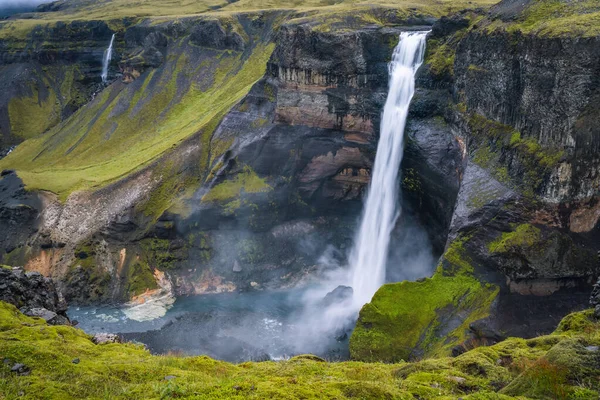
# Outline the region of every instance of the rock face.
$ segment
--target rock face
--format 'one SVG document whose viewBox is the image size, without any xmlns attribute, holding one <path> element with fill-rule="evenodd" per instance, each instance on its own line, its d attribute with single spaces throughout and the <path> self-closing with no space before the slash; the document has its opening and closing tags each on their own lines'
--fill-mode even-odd
<svg viewBox="0 0 600 400">
<path fill-rule="evenodd" d="M 434 98 L 448 98 L 439 94 L 442 88 L 452 97 L 451 105 L 438 111 L 456 139 L 461 160 L 454 158 L 459 189 L 449 225 L 445 253 L 433 278 L 424 282 L 398 284 L 382 288 L 362 311 L 350 343 L 353 358 L 389 361 L 436 354 L 449 354 L 453 343 L 458 354 L 474 342 L 498 341 L 502 336 L 528 336 L 534 332 L 550 332 L 557 320 L 572 310 L 585 308 L 591 285 L 600 272 L 600 217 L 596 211 L 600 196 L 598 153 L 600 134 L 596 121 L 599 113 L 591 111 L 599 94 L 597 82 L 599 43 L 597 38 L 544 37 L 503 30 L 489 31 L 478 28 L 489 23 L 484 19 L 475 24 L 458 24 L 460 20 L 474 21 L 475 16 L 464 13 L 439 21 L 429 41 L 429 53 L 419 83 L 430 90 L 439 90 Z M 434 287 L 441 279 L 453 281 L 444 286 L 458 292 L 452 301 L 440 300 L 437 296 L 425 295 L 413 307 L 399 308 L 393 304 L 412 304 L 421 286 Z M 473 306 L 468 299 L 484 288 L 497 288 L 484 310 Z M 417 125 L 420 110 L 436 110 L 413 104 Z M 402 321 L 420 321 L 421 326 L 406 325 Z M 469 288 L 466 277 L 480 282 Z M 422 319 L 432 307 L 439 312 Z"/>
<path fill-rule="evenodd" d="M 20 309 L 25 315 L 42 318 L 47 322 L 54 325 L 70 325 L 69 319 L 66 315 L 66 303 L 59 296 L 52 281 L 36 272 L 26 272 L 18 268 L 0 267 L 0 300 L 14 305 Z"/>
<path fill-rule="evenodd" d="M 16 175 L 8 174 L 2 181 L 6 218 L 0 218 L 2 224 L 21 227 L 3 243 L 2 261 L 53 277 L 69 303 L 124 302 L 158 288 L 156 273 L 164 274 L 176 295 L 289 287 L 308 281 L 330 266 L 319 261 L 321 254 L 330 254 L 333 263 L 342 263 L 353 239 L 356 217 L 362 208 L 361 199 L 370 178 L 381 108 L 387 94 L 388 62 L 401 29 L 379 28 L 357 29 L 350 32 L 320 32 L 304 24 L 283 25 L 275 31 L 273 25 L 279 15 L 265 13 L 254 19 L 241 14 L 233 24 L 191 17 L 180 24 L 170 21 L 158 24 L 140 23 L 117 32 L 115 45 L 122 82 L 114 82 L 84 108 L 77 117 L 91 122 L 85 130 L 75 117 L 67 120 L 47 146 L 99 133 L 100 143 L 153 129 L 143 124 L 129 129 L 137 121 L 152 121 L 155 116 L 150 110 L 159 107 L 165 116 L 180 103 L 196 101 L 185 97 L 192 90 L 208 91 L 222 69 L 233 78 L 240 67 L 228 69 L 233 62 L 245 67 L 255 62 L 252 55 L 270 41 L 274 43 L 265 74 L 231 110 L 215 117 L 214 127 L 196 133 L 145 167 L 98 190 L 72 193 L 67 199 L 24 191 Z M 450 197 L 439 201 L 421 196 L 416 202 L 433 211 L 423 219 L 448 227 Z M 445 164 L 443 155 L 430 162 L 419 163 L 431 169 L 422 190 L 438 184 Z M 31 204 L 30 215 L 9 215 L 26 197 Z M 80 139 L 69 145 L 68 157 L 76 157 Z M 443 234 L 436 228 L 438 247 L 441 252 Z M 443 134 L 448 144 L 453 140 L 446 129 Z M 12 67 L 16 60 L 7 57 L 6 67 Z M 77 61 L 75 48 L 68 60 Z M 49 50 L 41 46 L 40 57 Z M 432 114 L 424 124 L 431 126 Z M 424 134 L 421 145 L 429 141 Z M 428 148 L 429 155 L 439 149 Z M 443 135 L 438 130 L 429 135 Z"/>
<path fill-rule="evenodd" d="M 600 193 L 600 166 L 597 156 L 600 146 L 600 131 L 597 123 L 598 113 L 591 111 L 600 92 L 596 83 L 600 43 L 597 39 L 548 38 L 502 31 L 487 35 L 472 29 L 459 43 L 456 54 L 454 91 L 462 108 L 459 116 L 460 134 L 465 140 L 469 157 L 451 230 L 451 239 L 469 233 L 473 259 L 480 264 L 487 264 L 487 270 L 500 270 L 507 278 L 507 290 L 521 294 L 547 296 L 567 288 L 589 285 L 599 272 L 600 216 L 596 210 Z"/>
<path fill-rule="evenodd" d="M 77 109 L 89 101 L 102 87 L 100 77 L 102 55 L 108 44 L 113 33 L 106 23 L 101 21 L 74 21 L 69 23 L 59 22 L 54 25 L 38 26 L 25 38 L 17 40 L 5 39 L 0 40 L 0 80 L 6 84 L 0 95 L 0 152 L 29 138 L 38 135 L 70 117 Z"/>
<path fill-rule="evenodd" d="M 116 35 L 117 62 L 122 79 L 104 88 L 96 85 L 102 54 L 113 32 L 105 23 L 75 21 L 64 30 L 37 29 L 23 42 L 0 41 L 0 79 L 11 83 L 0 95 L 0 127 L 3 149 L 65 121 L 43 139 L 45 147 L 14 162 L 33 163 L 48 156 L 47 163 L 28 173 L 32 182 L 62 164 L 102 154 L 94 177 L 76 175 L 88 164 L 74 163 L 57 182 L 56 193 L 25 191 L 18 175 L 6 170 L 0 180 L 0 227 L 10 233 L 1 238 L 1 261 L 52 276 L 66 299 L 78 304 L 144 299 L 166 285 L 177 295 L 284 288 L 308 282 L 335 264 L 343 264 L 352 241 L 363 194 L 370 180 L 381 110 L 388 90 L 388 62 L 401 30 L 426 28 L 408 25 L 402 28 L 366 27 L 326 32 L 300 22 L 281 24 L 279 12 L 263 12 L 220 21 L 194 17 L 174 21 L 124 23 Z M 426 62 L 417 78 L 417 90 L 410 111 L 402 179 L 404 214 L 423 225 L 436 255 L 444 253 L 435 276 L 425 281 L 386 286 L 362 312 L 351 346 L 355 358 L 396 359 L 450 353 L 454 347 L 481 338 L 496 340 L 505 335 L 526 335 L 534 327 L 545 331 L 567 312 L 584 304 L 599 272 L 600 230 L 600 180 L 597 65 L 600 46 L 597 38 L 546 37 L 482 28 L 494 22 L 472 11 L 441 19 L 432 29 Z M 32 121 L 13 111 L 30 110 L 53 119 Z M 43 40 L 54 33 L 63 45 L 45 46 Z M 397 338 L 374 350 L 373 339 Z M 94 97 L 75 117 L 68 115 Z M 202 115 L 199 110 L 209 102 L 213 107 Z M 522 12 L 518 6 L 506 14 Z M 50 149 L 61 157 L 48 157 Z M 76 74 L 70 67 L 83 66 Z"/>
</svg>

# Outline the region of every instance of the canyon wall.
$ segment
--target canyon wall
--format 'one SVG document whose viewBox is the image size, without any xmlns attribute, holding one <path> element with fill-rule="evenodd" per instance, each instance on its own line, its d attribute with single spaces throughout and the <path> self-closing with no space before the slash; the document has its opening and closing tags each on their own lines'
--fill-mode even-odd
<svg viewBox="0 0 600 400">
<path fill-rule="evenodd" d="M 525 336 L 547 330 L 570 310 L 584 306 L 599 269 L 599 146 L 597 101 L 599 44 L 597 38 L 546 37 L 485 28 L 486 13 L 471 10 L 439 21 L 431 28 L 427 18 L 397 21 L 395 27 L 367 26 L 327 32 L 301 22 L 286 23 L 284 12 L 263 12 L 222 20 L 193 17 L 155 23 L 149 21 L 111 26 L 99 22 L 73 23 L 58 30 L 38 29 L 22 40 L 2 39 L 0 77 L 10 84 L 0 97 L 0 129 L 4 154 L 17 143 L 43 132 L 0 161 L 0 229 L 9 233 L 0 239 L 2 262 L 53 277 L 65 299 L 74 304 L 138 301 L 166 293 L 181 295 L 294 287 L 318 279 L 334 265 L 345 263 L 362 205 L 361 199 L 370 180 L 381 111 L 387 94 L 388 62 L 401 30 L 431 30 L 426 62 L 417 78 L 417 89 L 410 112 L 401 182 L 404 209 L 391 250 L 401 245 L 398 231 L 408 222 L 422 226 L 435 254 L 444 254 L 432 279 L 386 285 L 363 310 L 351 342 L 353 358 L 389 361 L 459 351 L 475 339 L 494 341 L 508 334 Z M 108 87 L 100 84 L 101 55 L 114 32 L 116 53 Z M 19 109 L 45 118 L 39 121 L 10 111 Z M 403 265 L 390 260 L 390 277 Z"/>
</svg>

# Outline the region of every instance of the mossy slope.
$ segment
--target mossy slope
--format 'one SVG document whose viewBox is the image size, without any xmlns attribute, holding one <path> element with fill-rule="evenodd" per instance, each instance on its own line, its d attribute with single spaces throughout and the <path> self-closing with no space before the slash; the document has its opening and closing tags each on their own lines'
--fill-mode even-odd
<svg viewBox="0 0 600 400">
<path fill-rule="evenodd" d="M 87 96 L 80 82 L 83 77 L 77 66 L 72 64 L 68 65 L 60 62 L 52 65 L 36 65 L 24 70 L 23 64 L 10 64 L 0 66 L 0 78 L 8 83 L 6 90 L 0 98 L 0 108 L 7 114 L 5 119 L 0 119 L 0 146 L 6 146 L 18 143 L 26 139 L 38 136 L 68 117 L 70 110 L 77 108 L 87 101 Z"/>
<path fill-rule="evenodd" d="M 458 239 L 448 248 L 442 262 L 433 277 L 415 282 L 404 282 L 385 285 L 379 289 L 371 301 L 362 308 L 357 325 L 350 340 L 350 349 L 352 358 L 367 361 L 397 362 L 401 360 L 407 360 L 420 355 L 449 355 L 452 347 L 464 341 L 469 324 L 488 315 L 490 307 L 498 292 L 498 287 L 480 282 L 473 274 L 473 270 L 463 247 L 463 240 Z"/>
<path fill-rule="evenodd" d="M 179 398 L 202 399 L 245 399 L 249 398 L 308 399 L 312 398 L 331 399 L 357 398 L 370 399 L 504 399 L 520 398 L 559 399 L 597 399 L 599 373 L 597 352 L 585 349 L 600 344 L 600 323 L 591 319 L 592 311 L 569 315 L 553 335 L 528 340 L 510 339 L 491 347 L 477 348 L 455 358 L 428 359 L 415 363 L 388 364 L 353 362 L 330 363 L 308 356 L 296 357 L 288 361 L 233 364 L 213 360 L 207 357 L 152 356 L 141 347 L 133 344 L 95 345 L 82 330 L 64 326 L 48 326 L 41 320 L 23 316 L 11 305 L 0 302 L 0 353 L 7 361 L 0 366 L 0 398 L 51 399 L 162 399 Z M 31 370 L 31 374 L 22 376 L 9 371 L 13 363 L 23 363 Z"/>
<path fill-rule="evenodd" d="M 576 1 L 558 0 L 537 0 L 522 3 L 527 5 L 516 18 L 508 18 L 507 22 L 497 19 L 490 23 L 487 29 L 491 30 L 499 28 L 503 28 L 514 33 L 518 31 L 528 34 L 534 34 L 542 36 L 561 36 L 594 37 L 600 35 L 600 3 L 595 0 L 580 0 Z M 511 2 L 505 2 L 509 7 Z M 497 6 L 500 10 L 502 5 Z"/>
<path fill-rule="evenodd" d="M 263 76 L 273 47 L 269 42 L 269 32 L 263 32 L 249 52 L 195 48 L 185 40 L 172 39 L 165 63 L 157 69 L 148 71 L 132 85 L 114 83 L 64 123 L 52 129 L 46 134 L 23 143 L 8 157 L 0 162 L 0 169 L 9 168 L 16 169 L 28 188 L 52 191 L 64 199 L 73 191 L 100 188 L 147 165 L 169 149 L 195 133 L 202 132 L 203 164 L 208 160 L 210 136 L 223 115 L 249 91 L 254 82 Z"/>
</svg>

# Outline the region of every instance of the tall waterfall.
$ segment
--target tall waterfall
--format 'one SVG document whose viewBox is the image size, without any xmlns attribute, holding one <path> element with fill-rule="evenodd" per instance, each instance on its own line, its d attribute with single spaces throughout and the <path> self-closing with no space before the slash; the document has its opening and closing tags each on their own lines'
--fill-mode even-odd
<svg viewBox="0 0 600 400">
<path fill-rule="evenodd" d="M 401 211 L 398 206 L 398 175 L 404 148 L 404 131 L 410 102 L 414 94 L 415 86 L 415 74 L 423 61 L 427 32 L 406 32 L 401 34 L 399 43 L 395 49 L 389 68 L 389 90 L 381 122 L 380 136 L 369 190 L 355 244 L 350 256 L 352 286 L 354 290 L 354 302 L 357 308 L 370 301 L 375 292 L 385 281 L 386 263 L 391 233 Z"/>
<path fill-rule="evenodd" d="M 102 72 L 101 74 L 102 82 L 105 83 L 107 82 L 108 74 L 108 69 L 111 59 L 112 55 L 114 38 L 115 38 L 115 34 L 113 34 L 111 38 L 109 46 L 104 52 L 103 59 Z"/>
</svg>

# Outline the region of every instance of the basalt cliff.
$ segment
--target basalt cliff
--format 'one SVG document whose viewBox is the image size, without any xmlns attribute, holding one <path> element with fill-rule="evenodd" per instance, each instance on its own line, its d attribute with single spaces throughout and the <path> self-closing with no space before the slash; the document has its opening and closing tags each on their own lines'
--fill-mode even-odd
<svg viewBox="0 0 600 400">
<path fill-rule="evenodd" d="M 600 274 L 600 94 L 600 11 L 593 1 L 503 1 L 491 7 L 489 2 L 462 7 L 400 9 L 373 5 L 352 12 L 323 15 L 291 9 L 235 10 L 177 17 L 66 18 L 69 2 L 55 2 L 26 19 L 11 18 L 0 23 L 0 165 L 0 263 L 41 273 L 55 282 L 61 298 L 72 304 L 124 303 L 166 294 L 174 296 L 288 288 L 318 280 L 330 267 L 323 254 L 343 265 L 351 247 L 374 160 L 382 109 L 388 89 L 388 63 L 401 31 L 431 31 L 410 112 L 400 186 L 404 211 L 398 222 L 418 226 L 439 263 L 431 278 L 385 284 L 362 310 L 350 342 L 351 356 L 356 360 L 392 362 L 436 355 L 458 355 L 480 343 L 493 344 L 508 336 L 530 337 L 551 332 L 564 315 L 587 307 L 592 285 Z M 100 82 L 102 56 L 114 33 L 115 41 L 108 85 Z M 392 250 L 406 240 L 399 229 L 392 233 Z M 389 277 L 402 269 L 390 255 Z"/>
</svg>

